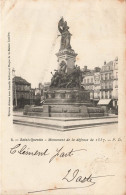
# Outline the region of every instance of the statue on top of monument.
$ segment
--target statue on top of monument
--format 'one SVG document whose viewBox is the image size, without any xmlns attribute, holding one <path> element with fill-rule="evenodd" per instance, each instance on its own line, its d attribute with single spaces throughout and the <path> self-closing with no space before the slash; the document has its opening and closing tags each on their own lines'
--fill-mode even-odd
<svg viewBox="0 0 126 195">
<path fill-rule="evenodd" d="M 61 61 L 61 59 L 60 58 L 59 67 L 57 71 L 56 69 L 54 74 L 50 73 L 52 74 L 51 85 L 50 83 L 50 88 L 60 88 L 58 89 L 65 88 L 77 88 L 82 89 L 82 84 L 81 86 L 82 80 L 82 72 L 79 66 L 77 64 L 75 67 L 75 56 L 78 55 L 74 53 L 74 56 L 72 52 L 72 56 L 70 54 L 71 54 L 71 51 L 69 54 L 69 56 L 65 57 L 65 60 L 63 56 Z M 70 40 L 71 35 L 68 29 L 70 29 L 69 28 L 66 21 L 64 21 L 63 17 L 62 17 L 59 22 L 58 25 L 59 32 L 61 33 L 61 45 L 60 50 L 65 50 L 69 49 L 73 51 L 75 51 L 71 49 Z M 61 58 L 62 55 L 62 52 L 59 52 Z M 68 66 L 70 66 L 70 70 L 69 72 Z M 69 60 L 71 57 L 73 58 L 71 59 L 73 60 Z M 64 56 L 64 51 L 63 54 Z"/>
<path fill-rule="evenodd" d="M 65 20 L 64 22 L 63 16 L 59 21 L 58 25 L 58 29 L 61 34 L 61 43 L 60 50 L 69 49 L 71 49 L 70 41 L 71 37 L 72 34 L 70 33 L 68 29 L 70 28 L 67 26 L 67 22 Z"/>
</svg>

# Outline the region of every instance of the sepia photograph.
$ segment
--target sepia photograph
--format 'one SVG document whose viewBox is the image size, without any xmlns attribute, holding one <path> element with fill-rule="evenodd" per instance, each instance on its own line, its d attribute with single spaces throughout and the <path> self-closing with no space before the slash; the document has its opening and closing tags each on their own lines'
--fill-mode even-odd
<svg viewBox="0 0 126 195">
<path fill-rule="evenodd" d="M 85 24 L 83 27 L 75 31 L 73 25 L 72 23 L 70 28 L 68 22 L 62 17 L 56 22 L 51 20 L 57 38 L 56 38 L 52 47 L 56 47 L 57 43 L 58 50 L 54 57 L 54 52 L 50 53 L 50 57 L 47 50 L 48 61 L 46 65 L 47 68 L 52 61 L 50 59 L 55 57 L 55 70 L 51 65 L 45 74 L 50 76 L 45 78 L 42 72 L 45 67 L 42 68 L 40 62 L 43 61 L 42 54 L 40 58 L 39 67 L 36 71 L 36 75 L 32 75 L 31 82 L 23 76 L 18 76 L 20 75 L 24 75 L 21 68 L 21 72 L 17 76 L 16 71 L 16 67 L 12 69 L 13 79 L 13 114 L 14 118 L 13 120 L 14 124 L 36 127 L 51 129 L 62 131 L 83 128 L 107 125 L 111 125 L 111 127 L 117 128 L 118 118 L 118 65 L 119 61 L 118 56 L 113 56 L 118 54 L 117 50 L 113 55 L 113 50 L 107 46 L 107 48 L 103 46 L 103 52 L 100 60 L 98 60 L 99 53 L 99 49 L 96 48 L 97 55 L 90 56 L 89 52 L 94 53 L 94 41 L 86 44 L 81 45 L 80 51 L 76 49 L 76 45 L 72 46 L 72 34 L 75 42 L 81 42 L 80 37 L 83 43 L 85 43 L 88 36 L 85 32 L 86 28 L 86 21 L 82 17 L 74 22 L 79 23 L 81 19 Z M 49 39 L 49 36 L 44 36 L 42 31 L 39 38 Z M 44 50 L 43 44 L 43 40 L 40 40 L 41 50 Z M 96 42 L 98 46 L 102 44 L 102 40 Z M 38 56 L 38 50 L 34 52 L 34 57 Z M 38 66 L 31 62 L 31 66 L 35 68 Z M 37 86 L 33 88 L 34 80 L 37 82 Z M 33 74 L 30 68 L 27 75 Z M 79 51 L 82 56 L 80 61 L 79 59 Z M 48 32 L 49 32 L 49 27 L 44 26 Z M 27 61 L 29 57 L 26 54 L 25 60 Z M 39 73 L 40 79 L 35 78 Z M 109 57 L 107 56 L 107 52 L 111 52 Z M 43 26 L 42 21 L 39 25 Z M 36 28 L 36 37 L 37 35 L 37 26 Z M 29 67 L 30 63 L 25 65 Z M 90 46 L 89 50 L 85 49 Z M 86 57 L 86 66 L 85 63 L 85 55 Z M 89 60 L 91 56 L 93 60 Z M 109 62 L 105 60 L 109 58 Z M 88 59 L 90 65 L 88 67 Z M 83 37 L 82 34 L 82 29 L 83 31 Z M 46 25 L 46 18 L 45 23 Z M 73 33 L 72 29 L 73 26 Z"/>
<path fill-rule="evenodd" d="M 0 90 L 0 125 L 1 129 L 0 138 L 0 195 L 112 195 L 126 195 L 126 171 L 125 167 L 126 157 L 126 135 L 125 131 L 126 127 L 126 56 L 125 50 L 126 42 L 126 33 L 125 29 L 126 25 L 126 0 L 120 0 L 26 0 L 3 0 L 0 2 L 1 10 L 1 30 L 0 39 L 1 43 Z"/>
</svg>

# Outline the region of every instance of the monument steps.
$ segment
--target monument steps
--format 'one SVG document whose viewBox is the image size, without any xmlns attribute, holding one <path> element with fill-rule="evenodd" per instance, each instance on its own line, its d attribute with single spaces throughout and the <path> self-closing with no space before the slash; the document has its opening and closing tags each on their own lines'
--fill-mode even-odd
<svg viewBox="0 0 126 195">
<path fill-rule="evenodd" d="M 14 119 L 13 120 L 14 124 L 21 125 L 37 127 L 42 128 L 53 130 L 63 131 L 67 131 L 72 130 L 89 128 L 90 127 L 111 124 L 116 123 L 118 122 L 118 118 L 114 116 L 108 117 L 100 117 L 96 120 L 92 118 L 83 118 L 85 119 L 79 118 L 81 119 L 77 118 L 77 119 L 72 118 L 68 120 L 67 118 L 65 119 L 64 117 L 62 120 L 57 118 L 50 117 L 46 118 L 33 117 L 23 116 L 14 115 Z"/>
</svg>

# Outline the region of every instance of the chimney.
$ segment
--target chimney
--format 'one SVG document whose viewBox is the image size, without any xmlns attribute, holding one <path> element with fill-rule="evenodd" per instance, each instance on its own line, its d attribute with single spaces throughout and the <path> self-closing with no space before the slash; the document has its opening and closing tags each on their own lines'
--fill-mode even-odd
<svg viewBox="0 0 126 195">
<path fill-rule="evenodd" d="M 104 65 L 106 65 L 106 61 L 104 61 Z"/>
<path fill-rule="evenodd" d="M 95 72 L 100 72 L 101 69 L 98 67 L 96 67 L 94 68 Z"/>
<path fill-rule="evenodd" d="M 87 71 L 87 65 L 86 67 L 85 65 L 83 70 L 86 71 Z"/>
<path fill-rule="evenodd" d="M 118 61 L 118 57 L 117 58 L 116 56 L 115 61 Z"/>
</svg>

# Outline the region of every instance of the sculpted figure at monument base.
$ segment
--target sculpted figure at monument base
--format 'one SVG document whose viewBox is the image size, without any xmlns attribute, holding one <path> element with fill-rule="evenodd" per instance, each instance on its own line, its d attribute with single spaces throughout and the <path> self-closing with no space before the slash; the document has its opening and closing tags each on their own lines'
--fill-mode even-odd
<svg viewBox="0 0 126 195">
<path fill-rule="evenodd" d="M 81 86 L 82 78 L 82 73 L 79 66 L 76 65 L 71 73 L 69 73 L 65 72 L 65 70 L 61 68 L 58 72 L 58 69 L 53 76 L 51 80 L 51 84 L 50 87 L 53 88 L 53 87 L 57 88 L 55 87 L 60 88 L 83 88 L 82 84 Z"/>
</svg>

